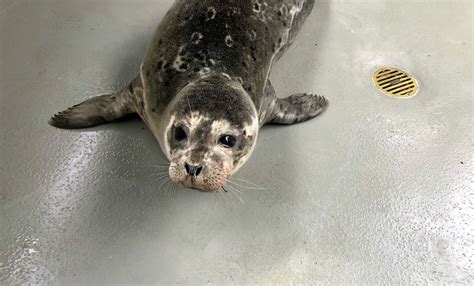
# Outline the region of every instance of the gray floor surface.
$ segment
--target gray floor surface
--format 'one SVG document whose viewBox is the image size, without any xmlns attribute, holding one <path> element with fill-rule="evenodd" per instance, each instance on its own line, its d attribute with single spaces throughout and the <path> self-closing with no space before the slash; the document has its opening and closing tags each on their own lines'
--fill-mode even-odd
<svg viewBox="0 0 474 286">
<path fill-rule="evenodd" d="M 47 119 L 53 113 L 93 95 L 110 92 L 124 85 L 135 76 L 152 33 L 171 4 L 172 0 L 62 0 L 0 0 L 0 153 L 0 284 L 114 284 L 118 283 L 241 284 L 253 283 L 264 284 L 337 284 L 346 283 L 375 284 L 474 283 L 474 207 L 472 155 L 473 39 L 473 1 L 414 1 L 408 0 L 320 1 L 291 50 L 274 67 L 272 80 L 280 97 L 297 92 L 314 92 L 329 97 L 331 104 L 325 115 L 306 123 L 289 127 L 270 126 L 262 131 L 254 155 L 236 176 L 262 186 L 265 190 L 241 189 L 240 199 L 229 194 L 225 197 L 161 185 L 155 165 L 166 159 L 143 123 L 135 119 L 80 131 L 64 131 L 47 126 Z M 415 75 L 422 86 L 419 94 L 409 99 L 398 99 L 379 94 L 371 81 L 372 71 L 385 64 L 401 67 Z"/>
</svg>

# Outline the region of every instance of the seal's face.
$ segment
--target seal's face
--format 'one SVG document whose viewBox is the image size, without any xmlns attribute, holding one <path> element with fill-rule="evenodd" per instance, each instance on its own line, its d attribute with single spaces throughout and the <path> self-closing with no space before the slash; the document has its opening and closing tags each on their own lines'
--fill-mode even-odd
<svg viewBox="0 0 474 286">
<path fill-rule="evenodd" d="M 223 118 L 219 119 L 213 119 L 195 112 L 188 117 L 174 121 L 168 133 L 168 140 L 170 148 L 170 176 L 173 181 L 181 183 L 186 187 L 198 189 L 202 191 L 216 191 L 222 187 L 230 176 L 245 162 L 254 146 L 256 137 L 255 130 L 250 126 L 244 126 L 242 127 L 233 125 L 227 120 Z"/>
<path fill-rule="evenodd" d="M 241 167 L 249 157 L 255 145 L 258 131 L 258 120 L 253 106 L 249 104 L 241 94 L 241 90 L 232 88 L 228 90 L 219 87 L 218 92 L 210 85 L 201 86 L 198 88 L 188 89 L 182 96 L 170 118 L 166 133 L 166 147 L 171 162 L 169 172 L 172 181 L 180 183 L 186 187 L 196 189 L 207 192 L 216 191 L 223 187 L 229 177 Z"/>
</svg>

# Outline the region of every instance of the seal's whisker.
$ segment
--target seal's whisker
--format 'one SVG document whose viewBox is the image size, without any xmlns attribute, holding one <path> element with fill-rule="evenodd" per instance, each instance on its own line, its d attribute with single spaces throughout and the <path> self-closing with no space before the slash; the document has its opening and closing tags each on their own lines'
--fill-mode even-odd
<svg viewBox="0 0 474 286">
<path fill-rule="evenodd" d="M 170 175 L 167 173 L 157 173 L 153 172 L 153 173 L 148 174 L 148 177 L 153 179 L 161 180 L 165 178 Z"/>
<path fill-rule="evenodd" d="M 161 170 L 166 169 L 166 170 L 169 169 L 169 166 L 157 165 L 142 165 L 142 167 L 148 168 Z"/>
<path fill-rule="evenodd" d="M 162 187 L 164 187 L 164 185 L 168 183 L 170 180 L 164 180 L 162 184 L 160 184 L 160 187 L 159 185 L 158 190 L 161 190 Z"/>
<path fill-rule="evenodd" d="M 169 174 L 167 173 L 158 173 L 153 175 L 157 175 L 157 178 L 160 179 L 168 178 L 169 176 Z"/>
<path fill-rule="evenodd" d="M 217 207 L 218 192 L 217 191 L 213 193 L 216 193 L 212 195 L 213 200 L 214 204 L 214 211 L 216 211 Z"/>
<path fill-rule="evenodd" d="M 175 186 L 171 180 L 169 180 L 169 183 L 167 188 L 166 193 L 171 199 L 173 196 L 173 190 Z"/>
<path fill-rule="evenodd" d="M 230 180 L 227 180 L 228 183 L 248 190 L 266 190 L 263 188 L 259 188 L 249 187 L 243 186 L 237 183 Z"/>
<path fill-rule="evenodd" d="M 179 187 L 179 185 L 175 183 L 170 180 L 173 186 L 172 189 L 173 194 L 177 192 Z"/>
<path fill-rule="evenodd" d="M 242 191 L 239 190 L 235 187 L 231 185 L 226 185 L 226 186 L 229 190 L 233 190 L 239 192 L 237 193 L 242 194 Z"/>
<path fill-rule="evenodd" d="M 168 176 L 164 175 L 160 176 L 155 178 L 159 181 L 168 180 L 170 179 Z"/>
<path fill-rule="evenodd" d="M 234 192 L 239 195 L 243 195 L 243 192 L 240 190 L 233 186 L 228 186 L 229 188 L 230 189 Z"/>
<path fill-rule="evenodd" d="M 221 188 L 224 190 L 224 193 L 222 194 L 225 199 L 230 203 L 233 205 L 233 203 L 231 199 L 227 194 L 228 194 L 228 190 L 224 189 L 224 187 Z"/>
<path fill-rule="evenodd" d="M 169 183 L 169 180 L 165 179 L 163 183 L 160 185 L 159 190 L 160 192 L 165 193 L 166 193 L 166 189 Z"/>
<path fill-rule="evenodd" d="M 233 196 L 229 195 L 232 193 L 229 192 L 227 193 L 224 194 L 224 195 L 228 200 L 231 205 L 234 206 L 234 201 Z"/>
<path fill-rule="evenodd" d="M 254 186 L 255 187 L 264 189 L 264 187 L 262 187 L 259 185 L 250 181 L 235 177 L 233 177 L 233 179 L 246 183 L 247 183 Z"/>
<path fill-rule="evenodd" d="M 150 165 L 148 166 L 154 167 L 169 168 L 169 165 L 163 165 L 153 164 L 155 165 Z"/>
<path fill-rule="evenodd" d="M 235 196 L 243 203 L 245 203 L 245 202 L 241 197 L 239 194 L 240 192 L 241 194 L 241 192 L 229 186 L 228 187 L 229 191 Z"/>
<path fill-rule="evenodd" d="M 218 199 L 221 201 L 219 202 L 224 202 L 222 197 L 222 193 L 220 191 L 216 191 L 216 193 L 218 197 Z"/>
<path fill-rule="evenodd" d="M 221 192 L 220 195 L 221 200 L 223 204 L 227 204 L 228 200 L 226 200 L 226 198 L 225 193 Z"/>
<path fill-rule="evenodd" d="M 233 194 L 238 198 L 240 202 L 245 204 L 245 202 L 241 197 L 239 194 L 232 190 L 231 193 L 232 191 L 232 195 Z"/>
</svg>

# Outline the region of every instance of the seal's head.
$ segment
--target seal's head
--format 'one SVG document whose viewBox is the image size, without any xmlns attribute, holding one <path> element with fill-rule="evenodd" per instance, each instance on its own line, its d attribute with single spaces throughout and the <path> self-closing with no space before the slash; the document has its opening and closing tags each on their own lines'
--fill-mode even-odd
<svg viewBox="0 0 474 286">
<path fill-rule="evenodd" d="M 238 82 L 220 78 L 209 78 L 200 80 L 185 87 L 170 106 L 169 120 L 165 135 L 165 148 L 170 161 L 169 173 L 172 180 L 185 186 L 207 192 L 216 191 L 223 187 L 229 177 L 233 174 L 244 164 L 251 154 L 255 145 L 259 127 L 256 109 L 250 97 Z"/>
</svg>

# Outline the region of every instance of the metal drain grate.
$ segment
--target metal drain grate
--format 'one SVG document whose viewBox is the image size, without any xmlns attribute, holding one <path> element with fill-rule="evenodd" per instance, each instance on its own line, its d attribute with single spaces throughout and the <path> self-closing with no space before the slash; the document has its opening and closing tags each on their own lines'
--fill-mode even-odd
<svg viewBox="0 0 474 286">
<path fill-rule="evenodd" d="M 410 97 L 415 95 L 418 91 L 418 84 L 415 78 L 406 72 L 396 68 L 390 67 L 384 67 L 379 69 L 374 73 L 372 78 L 375 85 L 384 93 L 391 96 L 398 97 Z"/>
</svg>

